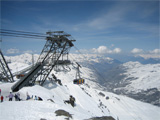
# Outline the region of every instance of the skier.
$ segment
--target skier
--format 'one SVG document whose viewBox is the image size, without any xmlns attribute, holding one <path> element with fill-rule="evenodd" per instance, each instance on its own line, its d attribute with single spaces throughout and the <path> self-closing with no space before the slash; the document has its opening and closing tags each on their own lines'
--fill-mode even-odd
<svg viewBox="0 0 160 120">
<path fill-rule="evenodd" d="M 10 94 L 6 97 L 9 97 L 9 101 L 13 101 L 12 100 L 14 96 L 11 91 Z"/>
<path fill-rule="evenodd" d="M 0 96 L 1 94 L 1 88 L 0 90 Z"/>
<path fill-rule="evenodd" d="M 1 102 L 3 102 L 3 98 L 5 97 L 1 96 Z"/>
</svg>

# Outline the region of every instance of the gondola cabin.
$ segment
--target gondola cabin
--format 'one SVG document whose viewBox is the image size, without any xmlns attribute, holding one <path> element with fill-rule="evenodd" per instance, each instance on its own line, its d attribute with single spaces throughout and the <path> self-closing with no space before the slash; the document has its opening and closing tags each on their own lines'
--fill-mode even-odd
<svg viewBox="0 0 160 120">
<path fill-rule="evenodd" d="M 77 79 L 73 80 L 73 83 L 76 84 L 82 84 L 86 81 L 84 79 L 80 78 L 81 79 Z"/>
</svg>

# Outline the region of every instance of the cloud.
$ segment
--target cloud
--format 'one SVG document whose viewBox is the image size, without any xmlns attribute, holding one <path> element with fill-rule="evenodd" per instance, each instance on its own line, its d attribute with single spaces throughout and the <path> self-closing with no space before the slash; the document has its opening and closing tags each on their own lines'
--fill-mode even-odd
<svg viewBox="0 0 160 120">
<path fill-rule="evenodd" d="M 35 53 L 31 50 L 27 50 L 27 51 L 22 52 L 25 53 L 31 53 L 29 54 Z"/>
<path fill-rule="evenodd" d="M 99 53 L 102 54 L 112 52 L 109 50 L 108 49 L 106 46 L 100 46 L 96 49 L 97 48 L 93 48 L 93 52 L 95 53 Z"/>
<path fill-rule="evenodd" d="M 153 49 L 155 50 L 149 51 L 151 54 L 160 54 L 160 49 Z"/>
<path fill-rule="evenodd" d="M 101 30 L 111 28 L 116 26 L 123 21 L 124 15 L 127 11 L 126 10 L 122 8 L 120 10 L 119 6 L 117 7 L 118 6 L 114 6 L 114 7 L 106 12 L 105 12 L 98 16 L 94 18 L 90 21 L 87 23 L 89 27 Z"/>
<path fill-rule="evenodd" d="M 123 51 L 119 48 L 110 49 L 106 46 L 99 46 L 98 48 L 86 49 L 82 49 L 78 50 L 82 53 L 87 54 L 104 54 L 102 55 L 107 54 L 118 54 L 122 52 Z M 79 52 L 77 51 L 76 51 L 77 53 Z"/>
<path fill-rule="evenodd" d="M 117 54 L 121 52 L 122 50 L 120 48 L 116 48 L 112 50 L 108 48 L 105 46 L 100 46 L 97 48 L 93 48 L 92 51 L 93 53 L 104 54 Z"/>
<path fill-rule="evenodd" d="M 121 51 L 121 49 L 119 48 L 115 48 L 113 51 L 113 53 L 120 53 Z"/>
<path fill-rule="evenodd" d="M 142 49 L 134 48 L 131 52 L 131 53 L 136 54 L 143 53 L 143 50 Z"/>
<path fill-rule="evenodd" d="M 136 56 L 140 56 L 146 59 L 151 58 L 160 58 L 160 49 L 156 49 L 148 51 L 143 51 L 142 49 L 134 48 L 131 52 L 135 54 Z"/>
<path fill-rule="evenodd" d="M 68 28 L 72 28 L 69 30 L 76 31 L 84 31 L 84 34 L 87 30 L 87 32 L 94 31 L 96 32 L 100 30 L 100 31 L 103 30 L 113 28 L 119 26 L 121 24 L 127 22 L 125 21 L 124 20 L 125 16 L 128 12 L 129 11 L 127 10 L 132 8 L 125 5 L 116 3 L 117 4 L 113 4 L 112 7 L 108 7 L 102 8 L 103 9 L 97 11 L 95 14 L 91 14 L 91 15 L 75 23 L 76 22 L 66 23 L 67 22 L 59 23 L 53 27 L 57 27 L 62 28 L 68 30 Z M 45 23 L 53 25 L 52 18 L 43 18 L 45 17 L 39 19 L 42 21 L 43 25 L 47 24 Z"/>
<path fill-rule="evenodd" d="M 146 59 L 152 58 L 156 58 L 160 59 L 160 55 L 156 54 L 142 54 L 138 55 Z"/>
<path fill-rule="evenodd" d="M 135 48 L 131 51 L 131 53 L 136 54 L 143 54 L 141 53 L 146 54 L 151 54 L 149 55 L 154 54 L 160 54 L 160 49 L 156 49 L 148 51 L 145 51 L 141 49 Z"/>
<path fill-rule="evenodd" d="M 13 48 L 9 49 L 5 52 L 8 54 L 15 54 L 20 53 L 19 49 L 16 49 Z"/>
<path fill-rule="evenodd" d="M 147 36 L 149 36 L 154 35 L 152 36 L 158 35 L 159 28 L 158 28 L 157 24 L 149 24 L 148 22 L 144 22 L 143 19 L 147 20 L 155 12 L 155 9 L 146 9 L 149 8 L 146 6 L 152 6 L 150 7 L 154 8 L 153 5 L 143 4 L 145 5 L 143 8 L 141 7 L 142 3 L 132 2 L 116 2 L 115 4 L 111 4 L 111 7 L 103 7 L 94 14 L 90 14 L 88 17 L 84 17 L 81 21 L 81 19 L 76 22 L 60 22 L 61 20 L 56 19 L 57 24 L 53 24 L 53 20 L 55 20 L 51 17 L 38 17 L 42 24 L 39 26 L 38 24 L 34 26 L 35 30 L 40 31 L 38 30 L 47 31 L 48 29 L 52 29 L 55 28 L 59 30 L 63 30 L 68 32 L 71 33 L 78 34 L 76 33 L 83 34 L 83 36 L 79 36 L 83 39 L 87 37 L 85 36 L 93 36 L 90 34 L 94 34 L 94 39 L 100 39 L 104 40 L 104 37 L 110 39 L 114 39 L 118 40 L 123 39 L 132 40 L 133 38 L 139 40 L 140 37 L 145 37 L 142 35 L 147 34 Z M 102 32 L 107 32 L 106 34 L 102 34 Z M 140 32 L 144 34 L 136 34 Z M 141 16 L 145 14 L 145 17 Z M 133 15 L 131 14 L 129 13 L 133 13 Z"/>
</svg>

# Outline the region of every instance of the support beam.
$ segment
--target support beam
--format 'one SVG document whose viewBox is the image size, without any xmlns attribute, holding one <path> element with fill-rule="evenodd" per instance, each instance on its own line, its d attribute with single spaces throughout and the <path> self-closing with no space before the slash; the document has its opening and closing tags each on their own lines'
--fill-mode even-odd
<svg viewBox="0 0 160 120">
<path fill-rule="evenodd" d="M 13 76 L 6 61 L 1 50 L 0 51 L 0 79 L 11 82 L 14 82 L 13 77 Z"/>
</svg>

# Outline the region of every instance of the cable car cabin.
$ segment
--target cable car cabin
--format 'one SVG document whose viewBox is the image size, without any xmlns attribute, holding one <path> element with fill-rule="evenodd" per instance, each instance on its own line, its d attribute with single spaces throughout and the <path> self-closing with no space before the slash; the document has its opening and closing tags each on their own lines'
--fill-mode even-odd
<svg viewBox="0 0 160 120">
<path fill-rule="evenodd" d="M 86 81 L 84 79 L 80 78 L 81 79 L 77 79 L 73 80 L 73 83 L 76 84 L 82 84 Z"/>
</svg>

